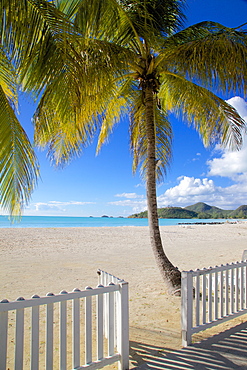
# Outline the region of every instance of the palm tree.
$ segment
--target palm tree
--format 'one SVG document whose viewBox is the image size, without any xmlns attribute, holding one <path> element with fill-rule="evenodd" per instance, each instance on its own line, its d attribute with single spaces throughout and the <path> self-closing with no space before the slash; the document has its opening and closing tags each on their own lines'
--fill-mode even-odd
<svg viewBox="0 0 247 370">
<path fill-rule="evenodd" d="M 1 122 L 0 129 L 0 185 L 1 209 L 12 216 L 20 216 L 24 207 L 30 200 L 32 192 L 36 186 L 39 175 L 39 167 L 33 146 L 18 119 L 18 99 L 23 90 L 23 86 L 28 83 L 30 91 L 37 97 L 44 88 L 49 78 L 49 70 L 42 71 L 46 76 L 40 84 L 36 84 L 36 76 L 41 74 L 41 65 L 29 76 L 26 72 L 28 64 L 32 58 L 42 58 L 41 56 L 44 52 L 52 64 L 60 56 L 66 54 L 65 41 L 74 36 L 71 30 L 71 25 L 61 12 L 50 2 L 43 0 L 3 0 L 0 4 L 0 32 L 1 36 L 0 55 L 0 118 Z M 24 76 L 27 81 L 20 80 Z"/>
<path fill-rule="evenodd" d="M 239 148 L 242 142 L 241 138 L 244 122 L 233 108 L 213 92 L 218 90 L 222 93 L 245 90 L 247 70 L 246 63 L 246 33 L 240 29 L 227 28 L 217 23 L 204 22 L 182 30 L 184 1 L 170 0 L 85 0 L 54 0 L 54 4 L 74 25 L 77 39 L 70 40 L 65 44 L 69 54 L 51 64 L 45 53 L 31 57 L 20 75 L 24 91 L 32 91 L 34 84 L 37 90 L 42 85 L 42 95 L 34 118 L 35 126 L 35 141 L 38 146 L 47 148 L 51 161 L 58 166 L 66 163 L 75 155 L 79 155 L 84 147 L 89 144 L 94 136 L 98 134 L 98 151 L 109 136 L 115 125 L 125 114 L 130 117 L 130 140 L 133 157 L 133 170 L 140 168 L 146 183 L 149 224 L 151 243 L 157 263 L 169 291 L 175 293 L 180 289 L 181 272 L 168 260 L 163 248 L 158 222 L 156 184 L 165 174 L 171 159 L 172 128 L 169 119 L 169 113 L 182 114 L 184 120 L 198 131 L 206 145 L 219 141 L 223 144 L 233 148 Z M 41 41 L 36 44 L 37 49 L 45 46 Z"/>
<path fill-rule="evenodd" d="M 90 2 L 75 0 L 66 7 L 67 1 L 57 1 L 56 5 L 73 21 L 79 36 L 76 44 L 72 45 L 71 58 L 75 61 L 71 69 L 64 65 L 48 85 L 35 114 L 35 141 L 41 147 L 48 147 L 48 152 L 54 165 L 62 165 L 81 152 L 82 148 L 90 143 L 95 134 L 99 132 L 98 151 L 122 116 L 128 114 L 130 118 L 130 137 L 134 171 L 141 166 L 141 170 L 146 181 L 149 223 L 151 243 L 158 266 L 170 292 L 175 293 L 180 288 L 181 278 L 180 272 L 168 259 L 163 249 L 158 222 L 156 184 L 166 172 L 171 158 L 172 128 L 169 121 L 168 113 L 182 114 L 186 121 L 198 131 L 206 146 L 217 140 L 230 147 L 239 148 L 242 141 L 241 136 L 244 123 L 235 110 L 212 91 L 218 89 L 224 93 L 246 89 L 246 36 L 244 31 L 228 28 L 216 23 L 204 22 L 176 32 L 183 22 L 182 2 L 150 0 L 127 1 L 105 0 L 103 7 L 101 1 L 95 0 Z M 35 68 L 35 61 L 29 68 Z"/>
</svg>

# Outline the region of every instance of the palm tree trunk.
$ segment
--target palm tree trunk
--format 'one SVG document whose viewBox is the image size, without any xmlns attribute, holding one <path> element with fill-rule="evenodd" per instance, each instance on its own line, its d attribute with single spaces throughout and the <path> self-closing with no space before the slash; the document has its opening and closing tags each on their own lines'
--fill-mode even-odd
<svg viewBox="0 0 247 370">
<path fill-rule="evenodd" d="M 167 257 L 164 251 L 161 238 L 158 220 L 157 205 L 156 180 L 156 164 L 155 151 L 156 145 L 155 134 L 154 111 L 154 101 L 153 88 L 147 84 L 145 88 L 145 93 L 146 125 L 148 145 L 147 181 L 146 186 L 148 211 L 149 229 L 152 249 L 158 266 L 166 285 L 168 292 L 172 294 L 180 294 L 181 282 L 181 272 L 175 267 L 173 265 Z"/>
</svg>

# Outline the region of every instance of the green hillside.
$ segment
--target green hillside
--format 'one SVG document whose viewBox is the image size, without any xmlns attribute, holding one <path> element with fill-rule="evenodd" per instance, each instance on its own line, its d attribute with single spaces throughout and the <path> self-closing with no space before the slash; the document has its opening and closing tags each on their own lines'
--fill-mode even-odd
<svg viewBox="0 0 247 370">
<path fill-rule="evenodd" d="M 167 207 L 158 209 L 158 217 L 166 219 L 168 218 L 179 219 L 189 219 L 193 218 L 202 219 L 207 219 L 232 218 L 236 219 L 237 218 L 247 219 L 247 205 L 243 205 L 239 207 L 235 210 L 224 210 L 214 206 L 211 206 L 202 202 L 200 202 L 193 205 L 188 206 L 184 208 L 178 207 Z M 137 213 L 129 216 L 129 218 L 147 218 L 147 211 Z"/>
<path fill-rule="evenodd" d="M 158 209 L 158 214 L 159 218 L 168 218 L 179 219 L 183 218 L 184 219 L 197 218 L 197 213 L 193 211 L 181 208 L 182 207 L 169 207 L 165 208 L 162 208 Z"/>
<path fill-rule="evenodd" d="M 165 208 L 159 208 L 158 211 L 158 217 L 161 218 L 165 218 L 184 219 L 197 218 L 197 214 L 196 212 L 181 208 L 182 207 L 169 207 Z M 129 218 L 147 218 L 148 216 L 147 211 L 145 211 L 143 212 L 129 216 Z"/>
<path fill-rule="evenodd" d="M 235 218 L 247 218 L 247 205 L 243 205 L 239 207 L 235 210 L 230 213 L 230 217 Z"/>
<path fill-rule="evenodd" d="M 199 215 L 203 216 L 203 214 L 205 214 L 211 217 L 198 217 L 201 218 L 224 218 L 229 217 L 229 216 L 232 212 L 232 210 L 224 210 L 214 206 L 211 206 L 207 204 L 202 202 L 199 202 L 195 204 L 190 206 L 185 207 L 185 209 L 191 210 L 195 212 Z"/>
</svg>

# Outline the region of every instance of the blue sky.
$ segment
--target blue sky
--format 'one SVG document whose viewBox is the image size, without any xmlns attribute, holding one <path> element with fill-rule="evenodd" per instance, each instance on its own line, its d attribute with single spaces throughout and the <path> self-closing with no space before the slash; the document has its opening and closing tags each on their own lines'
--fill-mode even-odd
<svg viewBox="0 0 247 370">
<path fill-rule="evenodd" d="M 132 170 L 132 162 L 129 150 L 128 125 L 127 119 L 119 124 L 111 136 L 108 144 L 104 145 L 98 156 L 95 155 L 96 140 L 84 152 L 80 158 L 74 160 L 63 170 L 53 169 L 46 157 L 46 152 L 36 151 L 40 164 L 41 178 L 29 205 L 24 211 L 24 215 L 79 216 L 101 216 L 105 214 L 112 216 L 126 216 L 146 209 L 145 190 L 145 185 L 138 174 L 133 177 Z M 223 151 L 218 147 L 205 149 L 197 133 L 180 121 L 171 116 L 171 120 L 174 130 L 173 153 L 173 160 L 163 183 L 158 186 L 158 203 L 160 207 L 169 205 L 184 207 L 200 201 L 226 209 L 234 209 L 243 204 L 247 204 L 247 144 L 244 144 L 243 149 L 236 153 Z M 247 0 L 189 0 L 186 5 L 187 25 L 206 20 L 216 21 L 230 27 L 235 27 L 247 22 Z M 20 100 L 20 120 L 31 138 L 32 132 L 31 118 L 35 108 L 30 101 Z M 236 97 L 228 96 L 229 101 L 247 121 L 247 105 L 243 96 Z"/>
</svg>

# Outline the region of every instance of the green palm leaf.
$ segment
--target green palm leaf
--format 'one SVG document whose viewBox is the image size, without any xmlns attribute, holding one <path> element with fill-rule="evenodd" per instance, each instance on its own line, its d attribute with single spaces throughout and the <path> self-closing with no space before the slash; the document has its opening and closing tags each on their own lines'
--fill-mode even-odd
<svg viewBox="0 0 247 370">
<path fill-rule="evenodd" d="M 163 64 L 164 67 L 174 72 L 179 72 L 205 87 L 213 88 L 222 92 L 235 92 L 241 90 L 246 91 L 247 64 L 242 61 L 247 59 L 247 32 L 225 27 L 217 23 L 211 22 L 203 22 L 192 26 L 172 36 L 165 41 L 163 45 L 164 49 L 160 53 L 157 59 L 157 64 Z"/>
<path fill-rule="evenodd" d="M 182 115 L 185 121 L 192 123 L 201 136 L 203 141 L 206 146 L 219 141 L 224 145 L 232 149 L 239 149 L 242 144 L 242 135 L 245 128 L 245 123 L 234 108 L 208 90 L 184 78 L 184 77 L 167 72 L 162 77 L 162 82 L 159 94 L 162 106 L 165 111 L 172 111 L 178 115 Z"/>
<path fill-rule="evenodd" d="M 32 147 L 24 131 L 16 117 L 12 108 L 4 93 L 3 89 L 0 86 L 0 138 L 1 136 L 0 145 L 0 183 L 1 207 L 12 215 L 19 216 L 24 206 L 28 204 L 31 194 L 37 183 L 38 171 L 38 164 Z"/>
</svg>

